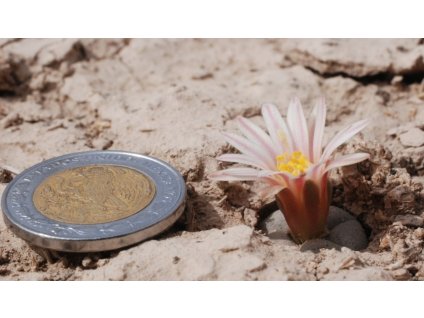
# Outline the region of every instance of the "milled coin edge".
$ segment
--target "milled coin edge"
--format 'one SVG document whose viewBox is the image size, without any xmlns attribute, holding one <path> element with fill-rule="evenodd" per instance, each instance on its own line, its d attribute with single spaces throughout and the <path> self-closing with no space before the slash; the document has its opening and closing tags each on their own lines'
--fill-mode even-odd
<svg viewBox="0 0 424 318">
<path fill-rule="evenodd" d="M 37 246 L 43 248 L 67 252 L 91 252 L 112 250 L 135 244 L 158 234 L 164 231 L 174 224 L 182 214 L 185 208 L 186 194 L 186 187 L 185 182 L 180 172 L 169 164 L 157 158 L 126 151 L 116 150 L 108 150 L 104 151 L 87 151 L 70 153 L 45 160 L 26 169 L 14 178 L 6 187 L 3 193 L 1 201 L 1 207 L 5 224 L 10 229 L 21 238 L 28 242 L 28 244 Z M 71 156 L 85 155 L 83 154 L 119 154 L 128 155 L 155 161 L 160 164 L 164 165 L 178 176 L 181 188 L 181 192 L 174 209 L 168 216 L 149 226 L 140 230 L 119 235 L 103 238 L 88 240 L 81 240 L 77 238 L 59 238 L 32 231 L 17 224 L 8 217 L 9 212 L 6 205 L 6 199 L 10 190 L 19 178 L 18 177 L 49 162 Z"/>
</svg>

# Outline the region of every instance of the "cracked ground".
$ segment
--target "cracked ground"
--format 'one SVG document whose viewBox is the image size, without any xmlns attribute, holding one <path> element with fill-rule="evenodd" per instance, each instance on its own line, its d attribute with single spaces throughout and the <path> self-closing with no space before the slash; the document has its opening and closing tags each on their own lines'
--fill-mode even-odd
<svg viewBox="0 0 424 318">
<path fill-rule="evenodd" d="M 188 188 L 188 203 L 185 215 L 172 229 L 156 238 L 119 251 L 89 254 L 58 254 L 47 260 L 8 230 L 0 219 L 0 280 L 123 280 L 420 280 L 424 279 L 423 227 L 424 177 L 424 44 L 423 39 L 345 40 L 170 40 L 10 39 L 0 41 L 0 195 L 15 173 L 46 159 L 77 151 L 108 149 L 126 150 L 156 157 L 169 162 L 182 173 Z M 363 118 L 372 118 L 372 124 L 348 144 L 338 149 L 339 153 L 360 149 L 371 153 L 371 159 L 365 163 L 335 171 L 331 180 L 334 186 L 333 203 L 353 214 L 366 228 L 370 243 L 363 251 L 324 249 L 315 252 L 305 251 L 291 241 L 270 239 L 256 228 L 273 203 L 261 201 L 256 192 L 256 185 L 251 183 L 218 184 L 207 179 L 208 174 L 223 167 L 214 159 L 217 155 L 232 151 L 219 134 L 223 131 L 237 131 L 234 119 L 240 114 L 262 125 L 259 107 L 265 102 L 273 102 L 285 114 L 290 98 L 299 96 L 308 114 L 317 98 L 325 96 L 328 107 L 326 141 L 347 124 Z"/>
</svg>

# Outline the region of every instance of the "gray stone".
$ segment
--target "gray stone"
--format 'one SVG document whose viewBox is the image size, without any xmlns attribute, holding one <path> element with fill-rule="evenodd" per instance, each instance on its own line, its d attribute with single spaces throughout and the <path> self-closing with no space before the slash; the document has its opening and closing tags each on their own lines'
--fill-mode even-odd
<svg viewBox="0 0 424 318">
<path fill-rule="evenodd" d="M 290 230 L 281 211 L 277 210 L 271 214 L 264 220 L 262 222 L 259 227 L 267 235 L 272 239 L 290 239 L 289 234 Z M 342 209 L 334 206 L 330 206 L 328 219 L 327 224 L 327 228 L 330 230 L 336 226 L 344 222 L 351 220 L 355 220 L 355 217 Z"/>
<path fill-rule="evenodd" d="M 274 239 L 283 239 L 288 240 L 290 239 L 289 234 L 290 230 L 287 224 L 282 212 L 280 210 L 276 210 L 271 214 L 260 224 L 260 228 L 269 238 Z"/>
<path fill-rule="evenodd" d="M 351 220 L 355 220 L 355 217 L 341 208 L 334 206 L 330 206 L 329 211 L 329 213 L 327 223 L 327 227 L 330 231 L 331 230 L 336 226 L 347 221 Z"/>
<path fill-rule="evenodd" d="M 315 252 L 319 252 L 320 249 L 333 249 L 340 250 L 341 246 L 335 243 L 325 239 L 312 239 L 314 240 L 309 240 L 302 244 L 300 248 L 301 253 L 302 252 L 309 251 Z"/>
<path fill-rule="evenodd" d="M 341 246 L 347 247 L 353 250 L 361 250 L 367 247 L 368 243 L 367 237 L 363 228 L 359 222 L 355 220 L 349 220 L 338 225 L 333 228 L 330 232 L 328 239 L 333 242 Z"/>
</svg>

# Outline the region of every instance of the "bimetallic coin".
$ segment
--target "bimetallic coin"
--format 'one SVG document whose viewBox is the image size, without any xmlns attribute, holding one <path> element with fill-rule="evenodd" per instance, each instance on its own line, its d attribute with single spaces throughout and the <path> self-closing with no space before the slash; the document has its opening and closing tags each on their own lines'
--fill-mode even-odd
<svg viewBox="0 0 424 318">
<path fill-rule="evenodd" d="M 110 250 L 133 244 L 153 236 L 165 230 L 173 224 L 183 212 L 186 192 L 184 180 L 176 170 L 160 160 L 145 156 L 121 151 L 94 151 L 70 154 L 45 161 L 32 167 L 15 177 L 5 190 L 2 199 L 2 208 L 6 224 L 16 233 L 31 244 L 44 248 L 72 252 L 86 252 Z"/>
<path fill-rule="evenodd" d="M 78 224 L 91 224 L 111 222 L 128 217 L 144 209 L 153 199 L 155 192 L 155 187 L 150 178 L 138 171 L 121 166 L 109 165 L 91 165 L 61 171 L 47 178 L 34 190 L 33 201 L 37 210 L 48 218 L 65 223 Z"/>
</svg>

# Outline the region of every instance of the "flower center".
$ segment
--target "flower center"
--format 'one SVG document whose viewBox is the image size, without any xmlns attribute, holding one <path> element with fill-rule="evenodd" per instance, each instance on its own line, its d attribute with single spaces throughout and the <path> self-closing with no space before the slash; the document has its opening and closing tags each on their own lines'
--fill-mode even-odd
<svg viewBox="0 0 424 318">
<path fill-rule="evenodd" d="M 308 159 L 304 156 L 302 152 L 296 151 L 290 154 L 288 153 L 284 153 L 276 157 L 276 162 L 277 170 L 283 172 L 287 172 L 295 176 L 299 176 L 301 174 L 305 173 L 305 172 L 311 164 Z"/>
</svg>

